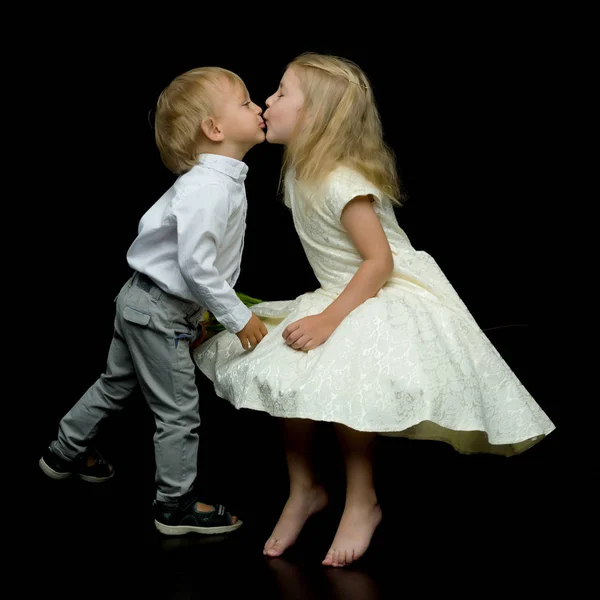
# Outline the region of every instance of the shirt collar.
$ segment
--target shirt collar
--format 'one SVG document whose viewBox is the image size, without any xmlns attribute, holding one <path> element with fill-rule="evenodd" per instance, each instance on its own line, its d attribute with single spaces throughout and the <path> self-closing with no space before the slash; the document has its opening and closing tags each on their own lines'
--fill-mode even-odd
<svg viewBox="0 0 600 600">
<path fill-rule="evenodd" d="M 242 161 L 230 157 L 219 155 L 205 153 L 200 155 L 198 165 L 206 167 L 222 173 L 236 179 L 245 180 L 248 170 L 248 166 Z"/>
</svg>

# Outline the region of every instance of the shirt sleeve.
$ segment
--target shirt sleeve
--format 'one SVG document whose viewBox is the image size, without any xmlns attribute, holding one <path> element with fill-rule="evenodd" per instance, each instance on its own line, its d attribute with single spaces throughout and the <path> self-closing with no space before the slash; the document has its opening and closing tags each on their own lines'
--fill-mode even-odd
<svg viewBox="0 0 600 600">
<path fill-rule="evenodd" d="M 182 276 L 189 288 L 200 304 L 214 314 L 215 318 L 230 332 L 236 333 L 245 327 L 253 313 L 237 296 L 234 290 L 220 273 L 215 265 L 218 249 L 227 228 L 230 212 L 230 199 L 226 189 L 218 184 L 207 184 L 180 197 L 173 207 L 173 215 L 177 224 L 178 248 L 178 261 Z"/>
</svg>

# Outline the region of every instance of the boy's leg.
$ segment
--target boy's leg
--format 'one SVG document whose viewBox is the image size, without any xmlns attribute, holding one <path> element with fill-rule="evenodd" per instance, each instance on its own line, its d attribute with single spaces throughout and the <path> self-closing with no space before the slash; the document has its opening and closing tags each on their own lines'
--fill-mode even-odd
<svg viewBox="0 0 600 600">
<path fill-rule="evenodd" d="M 199 438 L 197 431 L 200 425 L 199 398 L 195 380 L 195 368 L 189 352 L 189 344 L 185 338 L 176 339 L 177 333 L 170 325 L 163 303 L 157 302 L 153 309 L 153 313 L 147 325 L 127 324 L 125 334 L 139 378 L 141 389 L 155 418 L 156 429 L 154 438 L 156 469 L 157 500 L 163 502 L 179 498 L 191 489 L 196 476 Z"/>
<path fill-rule="evenodd" d="M 108 414 L 124 408 L 127 399 L 137 384 L 132 358 L 125 341 L 117 310 L 114 332 L 107 359 L 106 371 L 86 392 L 77 403 L 61 420 L 58 429 L 58 437 L 50 446 L 39 461 L 39 466 L 45 474 L 54 479 L 64 479 L 76 472 L 83 480 L 99 482 L 112 478 L 113 470 L 97 453 L 91 455 L 88 451 L 88 446 L 95 435 L 100 423 Z M 131 281 L 124 285 L 117 299 L 117 303 L 130 287 Z"/>
<path fill-rule="evenodd" d="M 195 368 L 189 349 L 189 341 L 195 337 L 196 329 L 188 320 L 181 301 L 163 292 L 148 280 L 138 276 L 117 312 L 142 391 L 155 417 L 156 429 L 154 439 L 156 467 L 156 513 L 161 519 L 156 526 L 164 533 L 177 535 L 191 531 L 206 533 L 224 533 L 242 525 L 220 505 L 216 507 L 198 504 L 193 485 L 196 479 L 199 441 L 198 430 L 200 425 L 199 396 L 196 385 Z M 192 311 L 194 305 L 186 308 Z"/>
<path fill-rule="evenodd" d="M 64 417 L 59 424 L 58 437 L 51 445 L 52 451 L 65 461 L 72 461 L 87 450 L 89 444 L 97 432 L 100 422 L 108 415 L 124 408 L 127 399 L 137 384 L 137 380 L 130 352 L 122 335 L 119 319 L 116 319 L 114 332 L 107 359 L 106 371 L 86 392 Z"/>
</svg>

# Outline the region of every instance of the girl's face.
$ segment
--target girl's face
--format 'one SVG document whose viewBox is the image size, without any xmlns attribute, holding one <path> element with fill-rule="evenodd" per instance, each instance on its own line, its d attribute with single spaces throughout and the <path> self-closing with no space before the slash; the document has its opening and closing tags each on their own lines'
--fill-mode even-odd
<svg viewBox="0 0 600 600">
<path fill-rule="evenodd" d="M 292 69 L 288 68 L 282 78 L 277 92 L 266 100 L 267 109 L 263 116 L 267 126 L 266 140 L 271 143 L 287 145 L 291 140 L 303 107 L 305 98 L 301 88 L 299 79 Z"/>
</svg>

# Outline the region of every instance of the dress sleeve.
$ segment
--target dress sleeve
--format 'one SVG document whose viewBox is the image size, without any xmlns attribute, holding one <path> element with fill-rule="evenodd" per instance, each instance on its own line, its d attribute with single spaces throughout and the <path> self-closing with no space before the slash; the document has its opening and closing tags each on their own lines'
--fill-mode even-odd
<svg viewBox="0 0 600 600">
<path fill-rule="evenodd" d="M 325 204 L 338 222 L 341 218 L 342 212 L 347 203 L 358 196 L 371 195 L 375 203 L 380 204 L 383 202 L 384 196 L 378 189 L 360 174 L 351 169 L 343 168 L 335 171 L 331 174 L 325 188 Z"/>
</svg>

